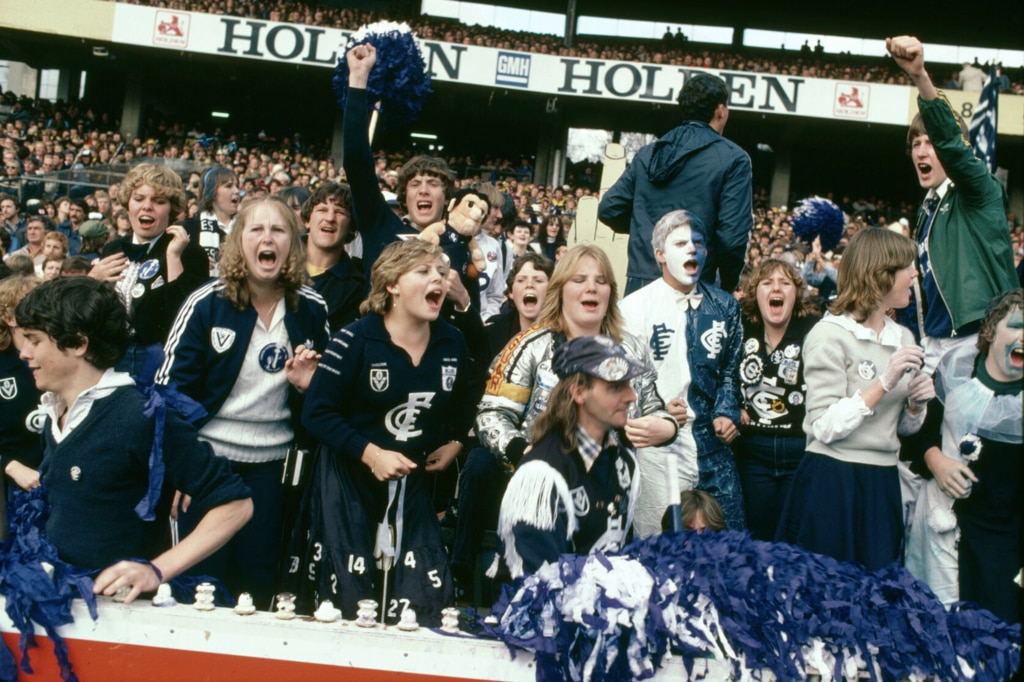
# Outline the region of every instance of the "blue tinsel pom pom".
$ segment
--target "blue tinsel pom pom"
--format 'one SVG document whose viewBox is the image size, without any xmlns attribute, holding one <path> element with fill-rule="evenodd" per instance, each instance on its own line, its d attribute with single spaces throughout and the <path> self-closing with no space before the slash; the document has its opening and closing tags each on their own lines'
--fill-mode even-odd
<svg viewBox="0 0 1024 682">
<path fill-rule="evenodd" d="M 74 567 L 60 560 L 55 546 L 47 540 L 44 533 L 49 514 L 46 488 L 41 485 L 28 492 L 17 491 L 7 503 L 11 535 L 0 544 L 0 593 L 6 598 L 6 613 L 20 633 L 21 671 L 32 674 L 28 648 L 36 646 L 34 623 L 38 623 L 52 641 L 64 682 L 75 682 L 78 678 L 72 671 L 67 646 L 57 630 L 59 626 L 73 622 L 71 607 L 74 597 L 84 598 L 93 619 L 97 618 L 96 599 L 92 591 L 93 582 L 88 572 Z M 9 679 L 12 655 L 0 655 L 0 679 Z M 43 566 L 44 562 L 52 567 L 52 576 L 48 575 Z"/>
<path fill-rule="evenodd" d="M 802 201 L 794 211 L 791 223 L 794 235 L 802 241 L 809 244 L 817 237 L 820 237 L 821 249 L 824 253 L 833 250 L 838 244 L 843 235 L 846 225 L 846 219 L 841 209 L 830 200 L 815 196 Z"/>
<path fill-rule="evenodd" d="M 367 98 L 370 103 L 380 103 L 380 117 L 382 129 L 397 127 L 413 122 L 422 110 L 426 98 L 431 92 L 430 77 L 420 50 L 408 25 L 382 21 L 362 27 L 351 36 L 345 53 L 357 45 L 369 43 L 376 49 L 376 62 L 369 76 L 367 87 Z M 333 84 L 339 107 L 344 110 L 347 96 L 349 71 L 344 54 L 336 66 Z"/>
<path fill-rule="evenodd" d="M 875 572 L 782 543 L 759 542 L 740 532 L 698 533 L 665 533 L 633 543 L 619 555 L 562 556 L 557 565 L 547 565 L 507 587 L 492 611 L 501 621 L 489 631 L 510 645 L 535 652 L 538 680 L 627 680 L 651 677 L 670 650 L 681 656 L 691 676 L 697 659 L 711 657 L 729 664 L 736 679 L 762 679 L 761 671 L 770 671 L 778 680 L 805 679 L 810 668 L 837 678 L 851 678 L 865 671 L 871 680 L 915 678 L 960 679 L 970 675 L 978 682 L 1010 679 L 1019 667 L 1020 625 L 1009 626 L 985 611 L 959 604 L 947 612 L 928 587 L 894 564 Z"/>
</svg>

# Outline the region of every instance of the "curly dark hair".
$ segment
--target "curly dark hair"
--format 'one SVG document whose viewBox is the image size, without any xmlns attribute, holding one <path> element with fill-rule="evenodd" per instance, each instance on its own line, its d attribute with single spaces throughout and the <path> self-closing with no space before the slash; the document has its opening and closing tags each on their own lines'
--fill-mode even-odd
<svg viewBox="0 0 1024 682">
<path fill-rule="evenodd" d="M 303 222 L 308 223 L 311 217 L 314 207 L 331 199 L 337 206 L 351 214 L 352 210 L 352 199 L 349 185 L 342 183 L 327 182 L 318 186 L 302 205 L 300 215 Z"/>
<path fill-rule="evenodd" d="M 43 332 L 53 339 L 59 350 L 79 348 L 87 343 L 84 359 L 96 368 L 104 370 L 113 367 L 121 360 L 128 346 L 128 321 L 127 314 L 112 285 L 87 277 L 56 278 L 44 283 L 29 292 L 16 307 L 15 316 L 18 326 L 25 330 L 35 330 Z"/>
<path fill-rule="evenodd" d="M 443 185 L 446 203 L 451 199 L 455 189 L 455 175 L 445 160 L 441 158 L 427 155 L 419 155 L 411 159 L 402 166 L 399 172 L 396 193 L 400 204 L 407 210 L 409 209 L 405 205 L 407 184 L 418 175 L 424 175 L 439 178 Z"/>
<path fill-rule="evenodd" d="M 807 285 L 796 268 L 785 261 L 774 259 L 762 261 L 743 276 L 741 287 L 745 295 L 741 301 L 741 309 L 745 317 L 755 324 L 762 324 L 763 320 L 757 300 L 757 287 L 761 281 L 770 277 L 777 270 L 782 272 L 794 285 L 796 289 L 796 300 L 792 314 L 794 318 L 805 317 L 815 309 L 806 297 Z"/>
<path fill-rule="evenodd" d="M 994 338 L 995 330 L 1000 321 L 1015 309 L 1024 309 L 1024 289 L 1018 288 L 1007 291 L 993 299 L 988 305 L 985 316 L 982 320 L 977 339 L 977 345 L 980 355 L 986 356 Z"/>
</svg>

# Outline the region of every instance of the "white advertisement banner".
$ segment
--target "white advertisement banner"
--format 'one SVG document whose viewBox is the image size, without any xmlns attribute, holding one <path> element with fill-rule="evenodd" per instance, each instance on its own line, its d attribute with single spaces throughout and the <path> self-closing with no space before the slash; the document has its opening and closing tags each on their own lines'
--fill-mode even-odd
<svg viewBox="0 0 1024 682">
<path fill-rule="evenodd" d="M 899 125 L 906 125 L 912 101 L 912 90 L 905 86 L 805 78 L 748 72 L 719 71 L 667 65 L 589 59 L 525 53 L 433 41 L 421 41 L 423 55 L 433 80 L 472 85 L 521 89 L 554 96 L 586 97 L 610 100 L 674 103 L 687 78 L 704 70 L 724 77 L 731 89 L 730 108 L 772 114 Z M 112 42 L 196 53 L 332 68 L 343 53 L 351 32 L 345 30 L 138 6 L 117 3 Z"/>
</svg>

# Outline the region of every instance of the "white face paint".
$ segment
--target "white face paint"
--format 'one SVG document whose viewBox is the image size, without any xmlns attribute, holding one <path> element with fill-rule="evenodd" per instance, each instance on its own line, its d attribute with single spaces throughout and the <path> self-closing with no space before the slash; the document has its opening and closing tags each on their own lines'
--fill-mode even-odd
<svg viewBox="0 0 1024 682">
<path fill-rule="evenodd" d="M 706 252 L 703 235 L 699 232 L 693 232 L 690 226 L 681 226 L 668 233 L 663 251 L 656 251 L 656 258 L 659 263 L 665 264 L 667 271 L 665 278 L 667 282 L 675 288 L 682 288 L 688 291 L 697 283 L 706 257 Z"/>
</svg>

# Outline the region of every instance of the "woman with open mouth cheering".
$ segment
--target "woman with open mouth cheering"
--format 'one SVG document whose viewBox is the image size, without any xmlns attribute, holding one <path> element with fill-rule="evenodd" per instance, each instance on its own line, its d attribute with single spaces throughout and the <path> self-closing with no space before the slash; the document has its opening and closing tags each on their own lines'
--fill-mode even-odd
<svg viewBox="0 0 1024 682">
<path fill-rule="evenodd" d="M 305 265 L 296 216 L 281 199 L 270 197 L 249 202 L 239 213 L 235 224 L 220 253 L 219 278 L 201 287 L 183 304 L 167 342 L 165 362 L 157 374 L 156 383 L 169 384 L 201 404 L 207 413 L 196 421 L 200 438 L 210 443 L 217 455 L 227 458 L 252 491 L 253 518 L 227 545 L 195 568 L 193 573 L 219 576 L 234 595 L 249 591 L 261 608 L 269 607 L 276 585 L 284 519 L 284 492 L 281 473 L 289 448 L 303 437 L 300 422 L 302 399 L 329 334 L 325 301 L 305 283 Z M 184 537 L 206 510 L 191 508 L 186 497 L 180 501 L 180 534 Z"/>
<path fill-rule="evenodd" d="M 741 437 L 733 443 L 742 489 L 748 528 L 754 538 L 767 541 L 774 539 L 779 516 L 797 467 L 804 454 L 807 439 L 803 429 L 806 394 L 803 351 L 804 339 L 819 318 L 805 296 L 807 285 L 793 266 L 782 260 L 765 260 L 753 268 L 743 285 L 744 295 L 742 302 L 744 337 L 743 352 L 739 367 L 739 383 L 742 395 Z"/>
<path fill-rule="evenodd" d="M 420 239 L 388 244 L 371 269 L 371 293 L 361 308 L 364 317 L 333 335 L 309 387 L 302 422 L 320 443 L 317 487 L 311 491 L 309 544 L 305 559 L 294 562 L 300 568 L 300 608 L 309 608 L 309 592 L 314 594 L 313 604 L 331 599 L 347 618 L 355 618 L 360 600 L 378 601 L 381 622 L 394 623 L 411 609 L 420 624 L 439 626 L 442 608 L 450 605 L 454 596 L 449 564 L 425 473 L 444 470 L 461 453 L 474 415 L 468 352 L 463 334 L 439 316 L 448 288 L 448 263 L 441 248 Z"/>
</svg>

